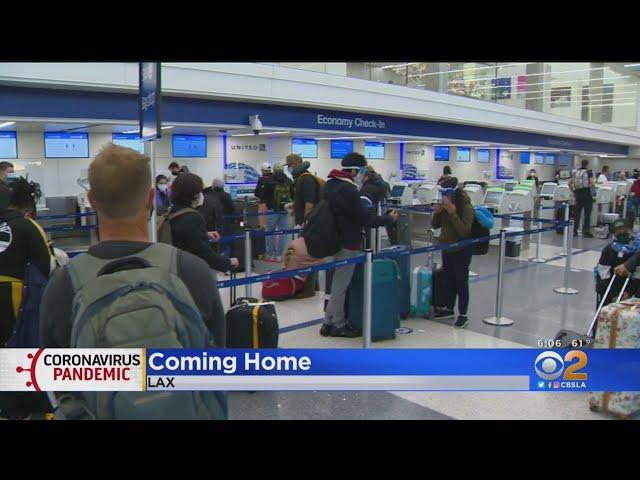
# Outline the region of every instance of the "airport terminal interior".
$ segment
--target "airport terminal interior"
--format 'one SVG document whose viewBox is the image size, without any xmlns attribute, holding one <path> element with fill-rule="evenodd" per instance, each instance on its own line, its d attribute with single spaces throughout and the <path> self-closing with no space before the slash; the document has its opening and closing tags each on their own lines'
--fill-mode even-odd
<svg viewBox="0 0 640 480">
<path fill-rule="evenodd" d="M 616 219 L 629 219 L 635 232 L 640 228 L 630 202 L 634 171 L 640 167 L 640 128 L 639 123 L 640 63 L 402 63 L 162 63 L 163 114 L 161 137 L 153 142 L 141 142 L 136 106 L 138 65 L 134 63 L 0 63 L 0 161 L 12 162 L 16 174 L 38 183 L 43 193 L 38 205 L 39 220 L 53 244 L 73 257 L 99 241 L 99 225 L 87 197 L 89 164 L 98 152 L 111 142 L 135 149 L 152 157 L 155 175 L 171 176 L 168 164 L 175 162 L 201 177 L 207 187 L 218 177 L 251 228 L 265 228 L 254 193 L 263 164 L 282 165 L 287 155 L 295 152 L 311 164 L 309 170 L 324 179 L 348 152 L 359 152 L 390 186 L 389 208 L 399 208 L 405 230 L 396 242 L 414 248 L 428 247 L 440 234 L 431 224 L 434 213 L 429 208 L 439 197 L 438 181 L 448 166 L 475 206 L 483 205 L 497 215 L 491 235 L 505 229 L 525 234 L 507 238 L 501 282 L 501 316 L 513 321 L 508 325 L 494 325 L 484 320 L 496 314 L 500 255 L 499 240 L 491 240 L 487 255 L 472 256 L 467 328 L 453 328 L 454 319 L 403 318 L 394 338 L 373 343 L 371 348 L 392 349 L 429 348 L 538 348 L 562 329 L 586 332 L 597 309 L 593 275 L 603 247 L 611 241 L 610 226 Z M 586 393 L 560 392 L 233 392 L 229 394 L 229 419 L 611 419 L 608 414 L 589 410 Z M 325 304 L 325 272 L 320 272 L 314 297 L 276 302 L 280 331 L 279 348 L 363 348 L 362 338 L 332 338 L 319 335 Z M 567 182 L 584 159 L 595 175 L 608 165 L 609 177 L 596 185 L 590 221 L 592 237 L 581 229 L 577 236 L 562 228 L 527 234 L 565 219 L 565 206 L 576 203 Z M 440 252 L 410 255 L 410 269 L 442 263 Z M 280 270 L 282 265 L 253 254 L 252 274 Z M 385 228 L 369 231 L 377 251 L 392 244 Z M 237 296 L 260 297 L 261 284 L 237 287 Z M 230 289 L 219 290 L 226 311 L 230 306 Z M 556 293 L 558 287 L 575 288 L 575 294 Z M 296 236 L 288 233 L 278 240 L 285 242 Z M 218 281 L 231 277 L 218 272 Z"/>
</svg>

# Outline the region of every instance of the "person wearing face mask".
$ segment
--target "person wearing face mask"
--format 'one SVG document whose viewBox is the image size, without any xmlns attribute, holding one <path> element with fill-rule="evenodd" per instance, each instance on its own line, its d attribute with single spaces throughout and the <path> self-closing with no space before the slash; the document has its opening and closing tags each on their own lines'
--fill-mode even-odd
<svg viewBox="0 0 640 480">
<path fill-rule="evenodd" d="M 527 177 L 526 176 L 526 180 L 533 180 L 535 181 L 536 189 L 537 189 L 539 185 L 539 181 L 537 175 L 536 176 L 536 171 L 535 169 L 531 169 Z"/>
<path fill-rule="evenodd" d="M 335 219 L 340 238 L 341 249 L 333 256 L 334 261 L 338 261 L 352 258 L 360 254 L 364 238 L 364 229 L 387 225 L 397 220 L 397 211 L 391 211 L 389 215 L 378 216 L 370 214 L 364 206 L 361 200 L 359 190 L 362 185 L 367 160 L 361 153 L 353 152 L 346 155 L 342 160 L 340 170 L 336 169 L 332 170 L 324 188 L 323 197 L 328 203 Z M 361 335 L 361 331 L 351 326 L 345 312 L 345 303 L 346 293 L 352 278 L 356 265 L 347 265 L 335 269 L 331 285 L 331 295 L 326 308 L 324 322 L 319 332 L 323 336 L 355 338 Z"/>
<path fill-rule="evenodd" d="M 0 164 L 0 192 L 4 192 L 7 195 L 9 195 L 10 187 L 8 181 L 9 178 L 15 178 L 14 165 L 11 163 L 3 160 Z"/>
<path fill-rule="evenodd" d="M 204 217 L 195 209 L 202 206 L 204 202 L 202 179 L 197 174 L 183 173 L 178 175 L 172 186 L 171 193 L 172 206 L 168 214 L 173 216 L 170 221 L 173 246 L 202 258 L 212 269 L 222 272 L 227 272 L 238 266 L 238 258 L 230 259 L 214 251 L 210 242 L 211 235 L 207 231 Z"/>
<path fill-rule="evenodd" d="M 170 207 L 170 200 L 168 180 L 166 176 L 162 175 L 158 175 L 156 178 L 155 205 L 156 210 L 158 215 L 163 215 Z"/>
</svg>

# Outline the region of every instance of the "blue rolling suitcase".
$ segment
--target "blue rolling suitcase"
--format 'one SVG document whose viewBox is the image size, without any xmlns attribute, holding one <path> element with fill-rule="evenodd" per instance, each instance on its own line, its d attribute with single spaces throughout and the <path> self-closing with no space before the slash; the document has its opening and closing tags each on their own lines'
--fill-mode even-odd
<svg viewBox="0 0 640 480">
<path fill-rule="evenodd" d="M 395 338 L 395 330 L 400 327 L 399 304 L 399 297 L 400 275 L 398 265 L 394 260 L 387 259 L 373 260 L 372 287 L 372 341 Z M 363 322 L 364 269 L 362 264 L 357 264 L 348 292 L 348 302 L 349 320 L 353 327 L 362 329 Z"/>
<path fill-rule="evenodd" d="M 409 317 L 411 308 L 410 307 L 411 288 L 410 281 L 411 274 L 410 261 L 410 247 L 405 245 L 395 245 L 397 246 L 388 247 L 380 250 L 380 253 L 394 252 L 394 256 L 390 258 L 398 263 L 400 278 L 398 294 L 399 306 L 399 314 L 401 319 L 405 319 Z"/>
</svg>

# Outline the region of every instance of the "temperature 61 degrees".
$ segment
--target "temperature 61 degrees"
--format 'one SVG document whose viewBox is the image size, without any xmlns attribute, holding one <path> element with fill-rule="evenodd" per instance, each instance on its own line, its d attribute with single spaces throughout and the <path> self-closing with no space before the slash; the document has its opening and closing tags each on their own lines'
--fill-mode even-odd
<svg viewBox="0 0 640 480">
<path fill-rule="evenodd" d="M 571 343 L 572 347 L 577 348 L 587 347 L 592 346 L 594 342 L 592 339 L 587 338 L 585 339 L 573 339 Z"/>
</svg>

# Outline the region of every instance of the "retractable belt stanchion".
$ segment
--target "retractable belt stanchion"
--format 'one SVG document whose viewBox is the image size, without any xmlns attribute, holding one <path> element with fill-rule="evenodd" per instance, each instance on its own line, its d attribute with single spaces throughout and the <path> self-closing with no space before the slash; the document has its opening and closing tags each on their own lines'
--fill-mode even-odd
<svg viewBox="0 0 640 480">
<path fill-rule="evenodd" d="M 542 234 L 541 230 L 537 233 L 536 248 L 536 252 L 535 257 L 529 259 L 530 262 L 537 263 L 546 263 L 547 259 L 540 257 L 540 249 Z M 541 205 L 539 202 L 538 209 L 537 218 L 541 220 Z M 543 223 L 539 220 L 537 223 L 537 229 L 543 229 Z"/>
<path fill-rule="evenodd" d="M 492 325 L 501 326 L 507 326 L 512 325 L 514 321 L 506 317 L 502 317 L 503 297 L 503 276 L 504 264 L 506 249 L 506 230 L 502 229 L 500 233 L 500 243 L 499 248 L 500 252 L 499 256 L 498 273 L 496 295 L 496 312 L 494 316 L 483 318 L 484 322 Z"/>
<path fill-rule="evenodd" d="M 553 289 L 555 293 L 564 294 L 575 294 L 580 293 L 578 289 L 568 287 L 569 279 L 569 274 L 571 270 L 571 261 L 572 243 L 573 235 L 568 235 L 566 245 L 566 249 L 569 253 L 566 257 L 564 277 L 564 283 L 563 287 L 557 287 Z M 572 227 L 575 220 L 571 219 L 567 228 Z"/>
<path fill-rule="evenodd" d="M 248 277 L 252 275 L 252 259 L 251 232 L 251 228 L 245 225 L 245 276 Z M 252 296 L 251 284 L 247 284 L 245 287 L 245 296 L 250 299 Z"/>
<path fill-rule="evenodd" d="M 373 270 L 372 266 L 373 258 L 373 254 L 372 249 L 366 249 L 366 258 L 364 266 L 364 279 L 363 312 L 364 316 L 363 321 L 363 348 L 366 349 L 371 347 L 372 315 L 372 276 Z"/>
<path fill-rule="evenodd" d="M 376 252 L 380 251 L 382 248 L 382 232 L 380 227 L 376 227 Z M 377 215 L 380 216 L 382 215 L 382 207 L 381 202 L 377 202 Z"/>
<path fill-rule="evenodd" d="M 564 227 L 564 231 L 563 244 L 564 251 L 559 252 L 558 251 L 556 255 L 561 256 L 566 256 L 567 254 L 566 246 L 567 244 L 567 240 L 570 235 L 569 229 L 569 225 L 568 224 Z M 569 222 L 569 210 L 570 206 L 569 205 L 569 201 L 564 204 L 565 211 L 564 216 L 564 222 Z"/>
</svg>

